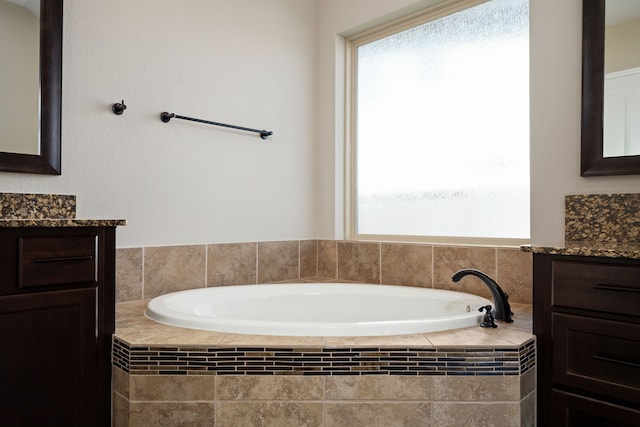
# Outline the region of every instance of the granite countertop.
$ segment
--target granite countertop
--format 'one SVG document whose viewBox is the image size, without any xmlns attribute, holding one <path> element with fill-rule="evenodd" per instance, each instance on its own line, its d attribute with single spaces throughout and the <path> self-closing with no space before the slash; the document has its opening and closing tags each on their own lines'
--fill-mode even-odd
<svg viewBox="0 0 640 427">
<path fill-rule="evenodd" d="M 565 241 L 567 242 L 552 244 L 535 244 L 523 245 L 520 247 L 522 251 L 534 253 L 556 255 L 588 256 L 594 257 L 640 259 L 640 244 L 636 243 L 603 242 L 573 241 Z"/>
<path fill-rule="evenodd" d="M 387 336 L 349 337 L 321 337 L 275 336 L 223 333 L 168 326 L 156 322 L 146 318 L 144 314 L 148 300 L 118 303 L 116 307 L 116 337 L 132 346 L 176 345 L 238 347 L 247 346 L 289 347 L 293 346 L 312 347 L 360 347 L 364 346 L 405 347 L 417 346 L 436 347 L 440 346 L 463 347 L 493 347 L 521 345 L 532 339 L 532 309 L 530 305 L 511 303 L 514 322 L 509 324 L 498 322 L 498 328 L 489 329 L 476 326 L 438 332 Z"/>
<path fill-rule="evenodd" d="M 0 193 L 0 228 L 43 227 L 99 227 L 122 226 L 126 225 L 126 220 L 120 219 L 76 219 L 76 199 L 75 195 L 43 194 Z"/>
<path fill-rule="evenodd" d="M 601 194 L 569 195 L 565 196 L 565 229 L 564 242 L 545 244 L 534 244 L 521 246 L 522 251 L 542 254 L 616 258 L 640 259 L 640 201 L 640 193 L 630 193 L 628 194 Z"/>
<path fill-rule="evenodd" d="M 77 219 L 73 218 L 71 219 L 0 219 L 0 228 L 40 227 L 83 227 L 116 226 L 126 226 L 126 220 L 120 219 Z"/>
</svg>

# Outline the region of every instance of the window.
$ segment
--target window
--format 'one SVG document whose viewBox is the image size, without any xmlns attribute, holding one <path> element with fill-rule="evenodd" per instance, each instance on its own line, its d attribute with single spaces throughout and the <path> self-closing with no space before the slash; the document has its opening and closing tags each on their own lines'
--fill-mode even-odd
<svg viewBox="0 0 640 427">
<path fill-rule="evenodd" d="M 413 239 L 417 236 L 433 241 L 493 242 L 497 239 L 506 242 L 520 243 L 529 238 L 529 72 L 528 0 L 492 0 L 454 13 L 434 15 L 433 10 L 417 24 L 353 38 L 349 44 L 352 74 L 351 111 L 349 216 L 351 237 Z"/>
</svg>

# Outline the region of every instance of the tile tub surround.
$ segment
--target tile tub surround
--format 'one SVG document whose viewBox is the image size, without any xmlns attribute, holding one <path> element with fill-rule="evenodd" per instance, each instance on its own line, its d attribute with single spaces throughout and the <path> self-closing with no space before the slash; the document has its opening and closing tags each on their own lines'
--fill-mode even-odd
<svg viewBox="0 0 640 427">
<path fill-rule="evenodd" d="M 451 279 L 452 274 L 461 268 L 476 268 L 492 276 L 509 295 L 511 302 L 531 304 L 532 292 L 532 255 L 515 248 L 464 246 L 443 246 L 423 244 L 321 240 L 257 242 L 117 249 L 117 302 L 123 302 L 143 299 L 179 290 L 204 287 L 264 283 L 313 279 L 321 281 L 333 280 L 457 290 L 492 298 L 489 290 L 481 281 L 471 277 L 454 284 Z"/>
<path fill-rule="evenodd" d="M 145 300 L 118 304 L 114 360 L 114 426 L 160 425 L 196 425 L 229 426 L 239 425 L 308 426 L 372 426 L 535 425 L 535 344 L 531 332 L 530 305 L 513 304 L 516 322 L 488 330 L 477 327 L 435 333 L 382 337 L 282 337 L 227 334 L 178 328 L 158 324 L 144 317 Z"/>
</svg>

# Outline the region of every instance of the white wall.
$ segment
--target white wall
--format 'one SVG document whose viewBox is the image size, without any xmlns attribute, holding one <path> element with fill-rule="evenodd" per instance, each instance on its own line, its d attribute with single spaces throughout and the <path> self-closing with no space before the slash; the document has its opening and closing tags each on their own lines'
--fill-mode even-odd
<svg viewBox="0 0 640 427">
<path fill-rule="evenodd" d="M 118 247 L 247 241 L 342 237 L 343 109 L 343 41 L 341 35 L 437 2 L 433 0 L 155 0 L 65 0 L 62 177 L 1 173 L 0 191 L 77 194 L 79 218 L 127 218 L 130 225 L 118 230 Z M 531 68 L 532 238 L 535 243 L 563 239 L 564 194 L 640 191 L 640 176 L 579 178 L 581 0 L 536 0 L 531 2 Z M 256 136 L 175 120 L 165 125 L 157 117 L 163 111 L 272 130 L 276 133 L 266 144 Z M 111 105 L 124 99 L 129 108 L 119 117 L 110 112 Z"/>
<path fill-rule="evenodd" d="M 311 238 L 315 237 L 314 197 L 315 31 L 315 2 L 296 0 L 108 0 L 65 0 L 63 81 L 62 176 L 46 176 L 0 173 L 0 192 L 60 193 L 77 195 L 79 218 L 127 218 L 129 225 L 118 230 L 118 247 Z M 274 131 L 274 136 L 266 143 L 259 136 L 174 119 L 166 125 L 159 120 L 161 111 Z M 111 113 L 111 105 L 124 99 L 128 108 L 121 117 Z"/>
<path fill-rule="evenodd" d="M 640 192 L 640 176 L 580 178 L 581 28 L 582 0 L 568 0 L 559 2 L 554 0 L 533 0 L 530 5 L 531 59 L 531 203 L 532 242 L 539 243 L 562 240 L 564 233 L 564 194 L 583 194 Z"/>
</svg>

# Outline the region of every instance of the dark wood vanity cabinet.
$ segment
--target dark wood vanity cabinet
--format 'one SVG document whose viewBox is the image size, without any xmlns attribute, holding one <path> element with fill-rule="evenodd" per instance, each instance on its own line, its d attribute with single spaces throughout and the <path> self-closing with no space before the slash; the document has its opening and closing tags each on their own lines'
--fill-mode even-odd
<svg viewBox="0 0 640 427">
<path fill-rule="evenodd" d="M 0 229 L 0 369 L 0 425 L 13 426 L 109 426 L 111 409 L 111 340 L 115 325 L 114 313 L 115 295 L 115 227 L 71 227 L 41 228 L 23 227 Z"/>
<path fill-rule="evenodd" d="M 538 346 L 538 426 L 640 426 L 640 259 L 586 257 L 534 254 L 534 330 Z"/>
</svg>

